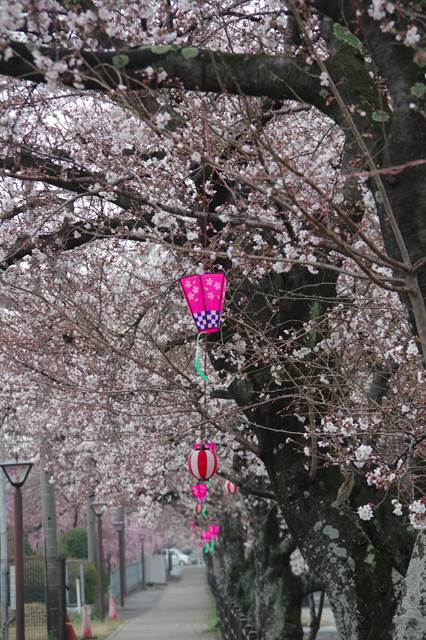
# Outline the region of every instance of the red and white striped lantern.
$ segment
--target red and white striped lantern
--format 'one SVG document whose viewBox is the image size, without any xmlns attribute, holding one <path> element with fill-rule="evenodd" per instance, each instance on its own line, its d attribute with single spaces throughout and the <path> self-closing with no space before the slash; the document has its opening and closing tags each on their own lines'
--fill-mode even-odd
<svg viewBox="0 0 426 640">
<path fill-rule="evenodd" d="M 213 477 L 216 472 L 218 467 L 218 463 L 216 454 L 207 448 L 200 448 L 202 449 L 192 450 L 188 458 L 188 469 L 192 476 L 200 480 L 208 480 Z"/>
<path fill-rule="evenodd" d="M 225 490 L 228 494 L 233 495 L 234 495 L 237 493 L 238 489 L 237 485 L 228 480 L 227 480 L 225 484 Z"/>
</svg>

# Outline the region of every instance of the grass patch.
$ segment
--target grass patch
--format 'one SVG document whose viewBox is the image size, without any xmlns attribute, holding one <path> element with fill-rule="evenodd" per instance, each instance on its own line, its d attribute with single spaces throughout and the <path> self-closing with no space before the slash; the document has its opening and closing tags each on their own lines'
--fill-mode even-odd
<svg viewBox="0 0 426 640">
<path fill-rule="evenodd" d="M 26 603 L 24 607 L 25 611 L 25 632 L 26 640 L 48 640 L 47 627 L 47 609 L 45 604 L 41 603 Z M 14 621 L 8 626 L 9 636 L 9 640 L 15 640 L 16 636 L 16 626 Z M 15 612 L 9 611 L 11 617 Z"/>
<path fill-rule="evenodd" d="M 217 609 L 215 603 L 213 603 L 211 608 L 209 612 L 208 625 L 208 631 L 211 635 L 212 633 L 217 637 L 218 637 L 219 629 L 219 624 L 217 614 Z"/>
<path fill-rule="evenodd" d="M 102 623 L 97 617 L 91 617 L 91 624 L 94 637 L 100 640 L 108 637 L 123 621 L 122 619 L 114 620 L 109 620 L 107 617 Z M 81 640 L 82 617 L 77 613 L 73 613 L 70 617 L 73 626 L 78 639 Z"/>
<path fill-rule="evenodd" d="M 47 630 L 47 609 L 45 604 L 41 603 L 27 603 L 25 606 L 25 634 L 26 640 L 49 640 Z M 123 621 L 120 619 L 113 621 L 106 619 L 102 623 L 98 618 L 94 616 L 91 620 L 94 637 L 102 640 L 108 637 Z M 73 627 L 78 639 L 81 640 L 82 617 L 77 613 L 72 613 L 70 617 Z M 9 626 L 9 640 L 15 640 L 16 636 L 16 629 L 15 624 L 13 621 Z"/>
</svg>

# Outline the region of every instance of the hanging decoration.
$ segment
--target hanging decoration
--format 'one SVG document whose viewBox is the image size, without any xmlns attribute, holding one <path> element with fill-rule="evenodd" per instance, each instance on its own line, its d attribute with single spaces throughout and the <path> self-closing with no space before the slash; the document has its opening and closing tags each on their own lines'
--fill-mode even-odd
<svg viewBox="0 0 426 640">
<path fill-rule="evenodd" d="M 204 531 L 202 535 L 203 541 L 206 543 L 204 548 L 204 552 L 214 552 L 216 548 L 220 529 L 220 525 L 215 524 L 211 524 L 207 526 L 207 531 Z"/>
<path fill-rule="evenodd" d="M 199 480 L 208 480 L 214 476 L 218 467 L 218 462 L 216 454 L 208 449 L 204 447 L 200 449 L 193 449 L 189 455 L 187 463 L 188 469 L 192 476 Z"/>
<path fill-rule="evenodd" d="M 202 539 L 205 545 L 203 550 L 206 554 L 207 553 L 210 551 L 210 543 L 212 539 L 212 536 L 210 532 L 208 531 L 203 531 L 202 534 Z"/>
<path fill-rule="evenodd" d="M 226 291 L 227 279 L 224 273 L 205 273 L 201 275 L 191 275 L 180 278 L 180 283 L 187 303 L 195 322 L 198 333 L 195 360 L 195 368 L 197 372 L 204 381 L 208 381 L 208 377 L 202 369 L 199 360 L 199 342 L 201 334 L 206 333 L 211 333 L 219 331 L 221 322 L 224 305 L 224 300 Z"/>
<path fill-rule="evenodd" d="M 198 483 L 200 484 L 193 485 L 192 488 L 192 492 L 193 496 L 197 499 L 198 502 L 203 503 L 207 498 L 207 486 L 204 484 Z"/>
<path fill-rule="evenodd" d="M 197 502 L 195 505 L 195 512 L 197 515 L 202 514 L 203 509 L 205 505 L 204 505 L 201 503 Z"/>
<path fill-rule="evenodd" d="M 234 495 L 237 493 L 238 489 L 237 485 L 232 482 L 228 480 L 225 483 L 225 490 L 228 494 L 233 495 Z"/>
<path fill-rule="evenodd" d="M 208 530 L 213 538 L 216 539 L 218 538 L 220 530 L 220 525 L 216 524 L 211 524 L 209 525 L 208 526 Z"/>
<path fill-rule="evenodd" d="M 206 441 L 202 443 L 200 442 L 196 443 L 193 445 L 193 449 L 197 449 L 198 450 L 204 448 L 206 448 L 215 453 L 217 446 L 217 444 L 211 441 Z"/>
</svg>

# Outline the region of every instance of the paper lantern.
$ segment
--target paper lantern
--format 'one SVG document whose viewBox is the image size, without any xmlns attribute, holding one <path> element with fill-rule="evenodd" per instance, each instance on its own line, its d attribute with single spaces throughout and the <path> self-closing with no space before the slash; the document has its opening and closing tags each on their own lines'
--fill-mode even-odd
<svg viewBox="0 0 426 640">
<path fill-rule="evenodd" d="M 213 538 L 215 539 L 218 538 L 220 530 L 220 525 L 215 524 L 211 524 L 209 525 L 208 526 L 208 530 Z"/>
<path fill-rule="evenodd" d="M 228 494 L 233 495 L 234 495 L 237 493 L 238 489 L 237 485 L 228 480 L 225 483 L 225 490 Z"/>
<path fill-rule="evenodd" d="M 198 333 L 212 333 L 220 330 L 221 319 L 223 311 L 227 280 L 224 273 L 207 273 L 200 275 L 191 275 L 180 278 L 180 283 L 187 303 L 195 322 Z"/>
<path fill-rule="evenodd" d="M 216 454 L 206 448 L 202 448 L 198 450 L 192 450 L 188 458 L 188 469 L 192 476 L 199 480 L 209 480 L 217 472 L 218 464 Z"/>
<path fill-rule="evenodd" d="M 217 444 L 213 442 L 209 441 L 205 441 L 204 443 L 200 443 L 200 442 L 194 444 L 193 447 L 195 449 L 200 449 L 204 447 L 215 453 L 217 446 Z"/>
<path fill-rule="evenodd" d="M 202 513 L 203 509 L 203 504 L 197 502 L 195 506 L 195 513 L 198 515 Z"/>
<path fill-rule="evenodd" d="M 202 538 L 204 542 L 210 542 L 212 538 L 212 534 L 208 531 L 203 531 L 202 534 Z"/>
<path fill-rule="evenodd" d="M 204 484 L 197 484 L 192 486 L 192 492 L 193 496 L 197 499 L 198 502 L 202 502 L 206 500 L 207 496 L 207 486 Z"/>
</svg>

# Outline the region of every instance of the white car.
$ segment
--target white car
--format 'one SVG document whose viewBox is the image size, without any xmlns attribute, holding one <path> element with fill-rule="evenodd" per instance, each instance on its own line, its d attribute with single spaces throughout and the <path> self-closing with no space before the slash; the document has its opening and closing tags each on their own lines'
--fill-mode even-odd
<svg viewBox="0 0 426 640">
<path fill-rule="evenodd" d="M 175 548 L 166 549 L 167 555 L 171 557 L 171 562 L 173 567 L 180 566 L 186 566 L 191 564 L 190 558 L 180 550 Z"/>
</svg>

